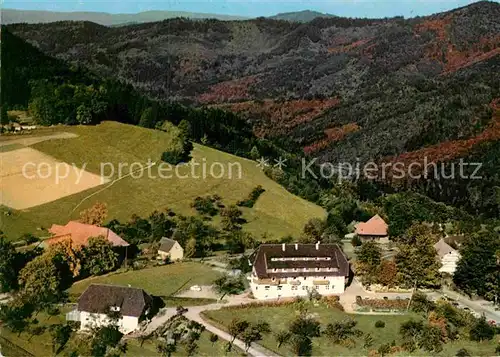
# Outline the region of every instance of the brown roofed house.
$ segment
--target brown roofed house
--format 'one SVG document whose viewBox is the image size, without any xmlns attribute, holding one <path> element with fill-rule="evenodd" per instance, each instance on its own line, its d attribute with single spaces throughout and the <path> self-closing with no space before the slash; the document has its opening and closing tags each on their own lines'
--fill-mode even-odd
<svg viewBox="0 0 500 357">
<path fill-rule="evenodd" d="M 388 226 L 386 222 L 377 214 L 370 219 L 366 222 L 357 223 L 355 232 L 358 237 L 363 241 L 372 240 L 383 243 L 388 242 Z"/>
<path fill-rule="evenodd" d="M 322 295 L 340 294 L 344 292 L 346 280 L 350 272 L 349 262 L 340 247 L 335 244 L 262 244 L 250 257 L 252 266 L 251 287 L 254 297 L 258 299 L 272 299 L 284 297 L 290 297 L 307 296 L 309 292 L 314 290 Z"/>
<path fill-rule="evenodd" d="M 140 321 L 144 318 L 147 313 L 152 306 L 153 300 L 151 296 L 141 289 L 129 287 L 100 284 L 91 284 L 83 293 L 78 300 L 77 310 L 72 312 L 67 315 L 67 320 L 76 320 L 81 322 L 81 329 L 86 330 L 94 327 L 105 326 L 111 323 L 116 323 L 122 333 L 128 333 L 137 329 Z M 112 321 L 116 318 L 116 322 Z"/>
<path fill-rule="evenodd" d="M 169 238 L 163 237 L 160 241 L 160 246 L 158 250 L 158 255 L 162 260 L 169 259 L 173 261 L 183 260 L 183 249 L 178 242 L 174 240 Z"/>
<path fill-rule="evenodd" d="M 130 245 L 110 229 L 93 225 L 81 223 L 77 221 L 70 221 L 64 226 L 53 224 L 49 231 L 55 236 L 45 240 L 41 243 L 46 247 L 60 242 L 69 239 L 71 240 L 74 246 L 79 247 L 88 245 L 89 238 L 101 236 L 108 240 L 114 247 L 126 247 Z"/>
</svg>

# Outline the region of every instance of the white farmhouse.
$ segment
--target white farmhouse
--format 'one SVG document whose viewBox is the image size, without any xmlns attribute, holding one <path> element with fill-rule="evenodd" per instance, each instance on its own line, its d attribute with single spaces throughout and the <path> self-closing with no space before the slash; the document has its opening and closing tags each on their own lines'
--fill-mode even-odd
<svg viewBox="0 0 500 357">
<path fill-rule="evenodd" d="M 168 258 L 172 261 L 182 260 L 184 252 L 182 246 L 178 242 L 174 240 L 169 238 L 163 237 L 160 241 L 160 246 L 158 250 L 158 256 L 164 260 Z"/>
<path fill-rule="evenodd" d="M 128 287 L 99 284 L 91 284 L 83 293 L 79 298 L 77 310 L 70 312 L 67 316 L 67 320 L 81 321 L 81 330 L 87 330 L 95 327 L 106 326 L 112 324 L 116 324 L 121 332 L 125 334 L 129 333 L 137 329 L 141 320 L 145 317 L 152 305 L 152 298 L 142 289 Z"/>
<path fill-rule="evenodd" d="M 262 244 L 251 256 L 252 273 L 249 279 L 253 296 L 257 299 L 274 299 L 284 297 L 292 297 L 307 296 L 309 292 L 314 290 L 323 295 L 333 295 L 342 294 L 345 289 L 346 279 L 349 275 L 349 264 L 346 257 L 337 244 L 323 244 L 317 243 L 315 244 Z"/>
<path fill-rule="evenodd" d="M 439 259 L 442 265 L 439 271 L 442 273 L 447 273 L 453 275 L 456 269 L 458 262 L 460 258 L 460 253 L 445 242 L 442 237 L 434 246 L 437 252 L 438 259 Z"/>
</svg>

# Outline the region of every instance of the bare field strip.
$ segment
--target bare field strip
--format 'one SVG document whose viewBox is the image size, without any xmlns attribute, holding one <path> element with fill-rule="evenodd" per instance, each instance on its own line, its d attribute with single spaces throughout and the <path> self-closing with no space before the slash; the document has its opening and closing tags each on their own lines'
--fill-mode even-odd
<svg viewBox="0 0 500 357">
<path fill-rule="evenodd" d="M 50 156 L 31 148 L 24 148 L 6 152 L 0 152 L 0 204 L 18 210 L 26 209 L 56 200 L 100 185 L 107 182 L 99 175 L 93 174 L 76 167 L 68 166 Z M 57 182 L 55 174 L 58 165 L 62 177 Z M 30 166 L 23 172 L 23 167 L 27 163 L 35 164 Z M 35 165 L 43 164 L 38 170 Z"/>
<path fill-rule="evenodd" d="M 51 135 L 36 136 L 33 134 L 20 135 L 16 137 L 14 136 L 4 136 L 0 138 L 0 147 L 15 144 L 13 143 L 19 144 L 25 146 L 30 146 L 43 141 L 55 139 L 59 139 L 74 138 L 79 136 L 73 133 L 63 132 L 59 132 L 61 133 L 49 134 Z"/>
</svg>

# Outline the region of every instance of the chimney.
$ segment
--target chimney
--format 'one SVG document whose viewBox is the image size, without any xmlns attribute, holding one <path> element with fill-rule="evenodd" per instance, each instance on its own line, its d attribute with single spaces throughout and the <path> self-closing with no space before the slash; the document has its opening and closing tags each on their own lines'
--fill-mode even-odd
<svg viewBox="0 0 500 357">
<path fill-rule="evenodd" d="M 316 244 L 316 250 L 319 250 L 319 246 L 320 242 L 318 241 Z"/>
<path fill-rule="evenodd" d="M 295 243 L 295 250 L 298 250 L 298 245 L 299 244 Z"/>
<path fill-rule="evenodd" d="M 282 251 L 285 251 L 285 243 L 282 243 Z"/>
</svg>

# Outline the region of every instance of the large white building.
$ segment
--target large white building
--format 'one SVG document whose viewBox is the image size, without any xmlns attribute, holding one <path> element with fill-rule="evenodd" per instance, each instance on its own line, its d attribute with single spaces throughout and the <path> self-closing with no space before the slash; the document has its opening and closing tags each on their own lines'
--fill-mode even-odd
<svg viewBox="0 0 500 357">
<path fill-rule="evenodd" d="M 435 250 L 436 248 L 438 258 L 442 265 L 438 272 L 447 273 L 453 275 L 456 269 L 457 264 L 461 257 L 460 253 L 445 242 L 444 239 L 440 239 L 434 246 Z"/>
<path fill-rule="evenodd" d="M 292 297 L 307 296 L 309 292 L 315 290 L 322 295 L 335 295 L 344 293 L 346 281 L 349 275 L 349 264 L 346 257 L 337 244 L 318 244 L 262 244 L 251 256 L 252 273 L 249 279 L 253 296 L 257 299 L 274 299 L 284 297 Z"/>
<path fill-rule="evenodd" d="M 67 320 L 80 321 L 81 323 L 80 330 L 88 330 L 95 327 L 106 326 L 112 324 L 116 324 L 121 332 L 125 334 L 129 333 L 137 329 L 141 320 L 145 317 L 152 305 L 152 298 L 144 290 L 135 288 L 100 284 L 91 284 L 79 298 L 77 309 L 67 314 Z"/>
</svg>

